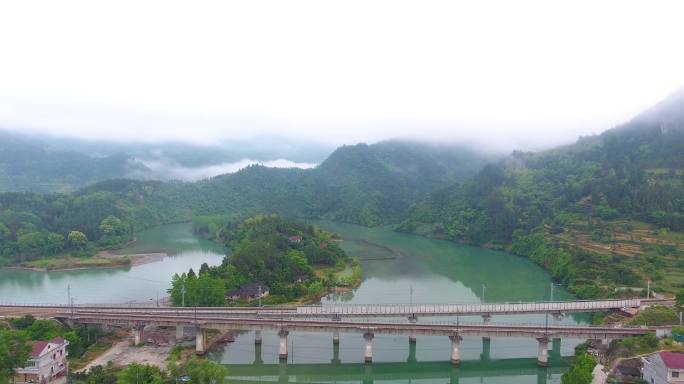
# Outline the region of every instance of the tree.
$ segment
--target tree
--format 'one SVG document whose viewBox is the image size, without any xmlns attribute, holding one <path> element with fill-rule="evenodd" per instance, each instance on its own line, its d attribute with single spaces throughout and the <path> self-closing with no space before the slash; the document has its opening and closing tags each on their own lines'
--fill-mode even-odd
<svg viewBox="0 0 684 384">
<path fill-rule="evenodd" d="M 212 361 L 203 359 L 192 358 L 188 362 L 186 370 L 192 382 L 198 384 L 223 384 L 228 373 L 227 367 Z"/>
<path fill-rule="evenodd" d="M 677 293 L 676 295 L 676 299 L 677 305 L 681 306 L 684 305 L 684 289 L 680 289 Z"/>
<path fill-rule="evenodd" d="M 45 252 L 49 254 L 56 254 L 62 251 L 64 247 L 64 236 L 58 233 L 48 232 L 46 239 Z"/>
<path fill-rule="evenodd" d="M 149 365 L 143 365 L 135 363 L 130 363 L 122 376 L 122 380 L 124 384 L 163 384 L 165 380 L 165 374 L 157 367 Z"/>
<path fill-rule="evenodd" d="M 575 358 L 569 370 L 565 373 L 563 375 L 561 379 L 562 384 L 591 384 L 593 375 L 592 377 L 593 370 L 597 363 L 594 360 L 590 355 L 584 353 Z"/>
<path fill-rule="evenodd" d="M 90 384 L 117 384 L 117 378 L 115 374 L 111 370 L 104 367 L 100 365 L 91 367 L 85 383 Z"/>
<path fill-rule="evenodd" d="M 1 244 L 4 240 L 8 240 L 10 238 L 11 234 L 11 232 L 4 223 L 0 222 L 0 242 Z"/>
<path fill-rule="evenodd" d="M 111 215 L 103 219 L 99 227 L 101 235 L 109 237 L 120 236 L 125 235 L 128 231 L 127 227 L 118 217 Z"/>
<path fill-rule="evenodd" d="M 88 240 L 85 234 L 82 232 L 76 230 L 72 230 L 68 235 L 67 239 L 68 239 L 69 244 L 74 248 L 79 250 L 84 248 L 87 244 Z"/>
<path fill-rule="evenodd" d="M 41 232 L 30 232 L 18 236 L 18 241 L 17 241 L 20 251 L 24 254 L 36 252 L 46 245 L 47 240 L 45 235 Z"/>
<path fill-rule="evenodd" d="M 28 359 L 31 348 L 27 343 L 27 338 L 21 333 L 16 331 L 1 329 L 0 327 L 0 382 L 1 384 L 3 379 L 13 376 L 15 369 L 18 368 L 23 367 Z"/>
<path fill-rule="evenodd" d="M 199 276 L 203 276 L 205 274 L 209 272 L 209 267 L 207 263 L 205 261 L 203 264 L 202 262 L 199 272 Z"/>
</svg>

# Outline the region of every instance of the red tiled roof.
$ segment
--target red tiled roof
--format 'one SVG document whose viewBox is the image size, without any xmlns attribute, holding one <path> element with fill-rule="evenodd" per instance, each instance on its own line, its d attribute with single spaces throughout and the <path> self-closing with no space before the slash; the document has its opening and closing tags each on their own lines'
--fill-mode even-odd
<svg viewBox="0 0 684 384">
<path fill-rule="evenodd" d="M 684 369 L 684 354 L 680 353 L 670 352 L 660 352 L 659 354 L 663 361 L 666 366 L 670 369 Z"/>
<path fill-rule="evenodd" d="M 36 341 L 33 345 L 32 350 L 30 355 L 32 358 L 36 358 L 40 356 L 43 351 L 48 345 L 49 344 L 55 344 L 60 345 L 64 343 L 66 341 L 61 337 L 56 337 L 48 341 Z"/>
<path fill-rule="evenodd" d="M 33 344 L 33 347 L 30 355 L 33 359 L 39 357 L 42 352 L 46 347 L 49 343 L 45 341 L 38 341 Z"/>
</svg>

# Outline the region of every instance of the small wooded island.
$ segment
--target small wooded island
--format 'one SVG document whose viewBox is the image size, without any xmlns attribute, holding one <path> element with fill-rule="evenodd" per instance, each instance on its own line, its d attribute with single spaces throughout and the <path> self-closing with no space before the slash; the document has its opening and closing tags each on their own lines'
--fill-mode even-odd
<svg viewBox="0 0 684 384">
<path fill-rule="evenodd" d="M 193 218 L 193 228 L 196 233 L 230 247 L 232 253 L 225 257 L 221 265 L 211 267 L 204 263 L 197 274 L 192 269 L 187 273 L 174 275 L 169 292 L 173 306 L 200 306 L 257 305 L 260 297 L 262 305 L 316 300 L 333 288 L 349 288 L 358 285 L 361 279 L 361 270 L 358 261 L 349 257 L 337 244 L 342 240 L 339 236 L 310 225 L 275 215 L 258 215 L 242 221 L 230 216 L 205 216 Z"/>
</svg>

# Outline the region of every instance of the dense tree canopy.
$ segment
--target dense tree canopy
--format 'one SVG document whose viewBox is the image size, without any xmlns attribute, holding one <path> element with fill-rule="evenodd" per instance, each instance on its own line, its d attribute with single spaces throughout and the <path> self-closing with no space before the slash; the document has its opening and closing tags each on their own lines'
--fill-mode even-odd
<svg viewBox="0 0 684 384">
<path fill-rule="evenodd" d="M 275 215 L 258 215 L 242 221 L 215 216 L 207 217 L 199 217 L 195 219 L 195 231 L 226 243 L 232 248 L 232 254 L 226 257 L 222 265 L 211 267 L 205 264 L 201 266 L 198 276 L 191 269 L 187 274 L 175 275 L 172 281 L 172 287 L 169 291 L 174 305 L 199 306 L 219 306 L 225 304 L 225 291 L 236 288 L 245 283 L 262 283 L 269 287 L 272 295 L 287 300 L 320 293 L 324 288 L 321 282 L 314 274 L 313 266 L 327 265 L 332 266 L 348 262 L 349 258 L 337 244 L 338 237 L 319 228 Z M 208 233 L 210 227 L 215 229 Z"/>
</svg>

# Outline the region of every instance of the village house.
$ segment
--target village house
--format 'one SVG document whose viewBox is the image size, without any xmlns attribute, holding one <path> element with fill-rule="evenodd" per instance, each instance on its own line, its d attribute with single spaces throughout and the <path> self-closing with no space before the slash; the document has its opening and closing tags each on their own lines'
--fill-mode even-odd
<svg viewBox="0 0 684 384">
<path fill-rule="evenodd" d="M 234 290 L 229 291 L 226 296 L 231 301 L 235 301 L 241 299 L 250 302 L 260 297 L 263 298 L 269 296 L 269 287 L 261 283 L 248 283 L 241 286 Z"/>
<path fill-rule="evenodd" d="M 59 377 L 66 375 L 68 367 L 68 363 L 67 358 L 68 354 L 66 348 L 70 343 L 59 336 L 49 341 L 36 341 L 33 345 L 29 360 L 26 366 L 17 370 L 14 379 L 14 383 L 18 384 L 35 383 L 49 383 Z"/>
<path fill-rule="evenodd" d="M 684 354 L 671 352 L 655 353 L 643 359 L 643 379 L 650 384 L 665 384 L 684 383 Z"/>
</svg>

